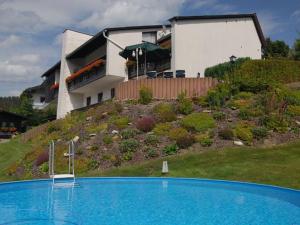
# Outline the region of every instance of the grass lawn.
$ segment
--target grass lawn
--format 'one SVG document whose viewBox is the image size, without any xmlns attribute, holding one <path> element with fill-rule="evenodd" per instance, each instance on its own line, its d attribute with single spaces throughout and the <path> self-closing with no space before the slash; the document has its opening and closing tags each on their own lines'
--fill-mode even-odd
<svg viewBox="0 0 300 225">
<path fill-rule="evenodd" d="M 180 155 L 172 156 L 163 159 L 168 161 L 170 174 L 167 176 L 176 177 L 193 177 L 245 181 L 268 184 L 300 189 L 300 141 L 286 145 L 278 146 L 271 148 L 263 148 L 253 149 L 245 147 L 231 149 L 207 151 L 200 153 L 188 153 Z M 161 176 L 162 159 L 149 161 L 140 165 L 132 166 L 122 167 L 103 172 L 95 171 L 83 175 L 96 176 Z"/>
<path fill-rule="evenodd" d="M 0 144 L 0 180 L 2 181 L 11 179 L 6 174 L 6 169 L 12 164 L 17 161 L 21 159 L 25 156 L 25 154 L 31 150 L 31 146 L 28 144 L 21 143 L 19 138 L 15 138 L 17 139 L 13 139 L 8 142 Z"/>
</svg>

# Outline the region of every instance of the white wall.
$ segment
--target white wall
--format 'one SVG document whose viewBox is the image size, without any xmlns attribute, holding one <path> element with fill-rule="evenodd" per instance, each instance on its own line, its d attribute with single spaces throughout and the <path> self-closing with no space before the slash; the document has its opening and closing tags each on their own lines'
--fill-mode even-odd
<svg viewBox="0 0 300 225">
<path fill-rule="evenodd" d="M 221 63 L 229 61 L 229 56 L 234 55 L 237 57 L 249 57 L 253 59 L 261 59 L 261 43 L 253 21 L 251 18 L 245 18 L 241 19 L 216 19 L 206 20 L 172 21 L 172 61 L 171 63 L 173 71 L 181 69 L 185 69 L 187 77 L 196 77 L 199 71 L 203 78 L 204 74 L 205 68 Z"/>
<path fill-rule="evenodd" d="M 87 97 L 91 97 L 91 105 L 98 103 L 98 95 L 101 91 L 103 94 L 103 96 L 102 101 L 109 100 L 107 99 L 111 99 L 111 88 L 113 88 L 113 86 L 105 88 L 103 88 L 99 89 L 98 91 L 94 90 L 90 90 L 85 93 L 84 92 L 83 102 L 83 106 L 87 106 Z"/>
<path fill-rule="evenodd" d="M 83 99 L 83 94 L 70 93 L 68 92 L 67 85 L 65 81 L 66 77 L 70 75 L 73 69 L 74 65 L 66 60 L 66 56 L 92 37 L 92 36 L 73 31 L 67 29 L 63 34 L 61 61 L 60 78 L 60 84 L 58 96 L 57 118 L 63 118 L 66 114 L 74 109 L 81 107 Z"/>
</svg>

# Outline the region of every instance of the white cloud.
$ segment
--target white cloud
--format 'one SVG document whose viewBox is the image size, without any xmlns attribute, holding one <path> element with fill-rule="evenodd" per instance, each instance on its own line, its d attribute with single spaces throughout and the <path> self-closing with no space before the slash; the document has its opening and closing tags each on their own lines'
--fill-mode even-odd
<svg viewBox="0 0 300 225">
<path fill-rule="evenodd" d="M 12 34 L 13 35 L 10 35 L 6 38 L 4 40 L 0 40 L 0 47 L 2 48 L 6 48 L 17 44 L 21 42 L 21 37 L 17 36 Z"/>
<path fill-rule="evenodd" d="M 234 13 L 235 8 L 233 5 L 226 3 L 221 3 L 217 0 L 188 0 L 186 3 L 187 7 L 194 10 L 197 9 L 201 9 L 206 8 L 204 9 L 209 9 L 209 12 L 207 13 Z M 206 12 L 205 14 L 207 14 Z"/>
<path fill-rule="evenodd" d="M 291 17 L 291 18 L 296 20 L 296 21 L 300 23 L 300 9 L 295 11 L 294 11 Z"/>
</svg>

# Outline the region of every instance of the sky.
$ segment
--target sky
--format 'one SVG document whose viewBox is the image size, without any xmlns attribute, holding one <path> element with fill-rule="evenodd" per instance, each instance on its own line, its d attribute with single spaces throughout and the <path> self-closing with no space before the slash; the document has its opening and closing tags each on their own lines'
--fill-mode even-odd
<svg viewBox="0 0 300 225">
<path fill-rule="evenodd" d="M 257 13 L 260 22 L 265 36 L 275 40 L 283 40 L 291 46 L 296 38 L 300 36 L 300 0 L 193 0 L 0 0 L 0 96 L 18 96 L 25 88 L 40 84 L 42 81 L 40 76 L 60 59 L 61 49 L 61 34 L 66 28 L 88 33 L 92 35 L 107 27 L 134 25 L 165 24 L 170 17 L 181 15 L 202 15 L 248 13 Z"/>
</svg>

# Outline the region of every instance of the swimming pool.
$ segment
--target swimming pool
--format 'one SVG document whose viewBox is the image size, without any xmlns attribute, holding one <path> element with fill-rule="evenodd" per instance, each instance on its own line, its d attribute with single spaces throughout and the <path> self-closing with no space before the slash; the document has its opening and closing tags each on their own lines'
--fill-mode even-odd
<svg viewBox="0 0 300 225">
<path fill-rule="evenodd" d="M 276 187 L 244 183 L 211 180 L 164 178 L 81 178 L 76 180 L 75 187 L 65 185 L 53 187 L 51 180 L 46 180 L 4 183 L 0 184 L 0 225 L 16 224 L 21 225 L 72 225 L 158 225 L 259 225 L 300 225 L 300 191 Z"/>
</svg>

